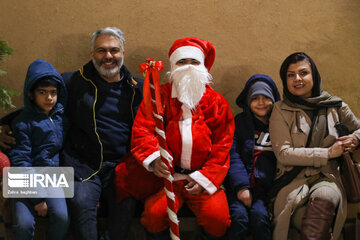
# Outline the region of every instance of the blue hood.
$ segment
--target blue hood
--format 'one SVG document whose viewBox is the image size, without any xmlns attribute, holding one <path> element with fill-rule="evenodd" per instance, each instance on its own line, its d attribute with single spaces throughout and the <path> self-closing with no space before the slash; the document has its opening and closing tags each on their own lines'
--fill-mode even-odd
<svg viewBox="0 0 360 240">
<path fill-rule="evenodd" d="M 274 96 L 275 102 L 280 100 L 280 96 L 279 92 L 275 83 L 269 76 L 261 74 L 258 74 L 251 76 L 246 83 L 244 88 L 237 98 L 236 100 L 236 104 L 240 107 L 245 108 L 243 107 L 247 106 L 247 97 L 250 86 L 256 82 L 257 81 L 262 81 L 268 84 L 271 88 Z"/>
<path fill-rule="evenodd" d="M 67 91 L 62 77 L 56 69 L 49 63 L 41 59 L 38 59 L 31 63 L 28 69 L 25 81 L 24 88 L 24 105 L 25 109 L 30 110 L 38 111 L 37 108 L 29 98 L 28 94 L 33 85 L 40 79 L 45 77 L 53 80 L 59 83 L 60 87 L 57 99 L 57 103 L 54 108 L 53 111 L 56 109 L 61 109 L 65 107 L 67 98 Z"/>
</svg>

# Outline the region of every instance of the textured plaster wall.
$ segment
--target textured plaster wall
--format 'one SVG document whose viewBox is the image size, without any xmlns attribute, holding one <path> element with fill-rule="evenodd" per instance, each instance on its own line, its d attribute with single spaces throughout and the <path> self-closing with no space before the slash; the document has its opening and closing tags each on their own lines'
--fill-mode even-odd
<svg viewBox="0 0 360 240">
<path fill-rule="evenodd" d="M 28 65 L 37 58 L 42 58 L 52 63 L 60 72 L 76 70 L 89 60 L 90 36 L 96 29 L 106 26 L 116 26 L 124 31 L 126 39 L 125 52 L 125 63 L 135 76 L 141 76 L 137 66 L 149 57 L 165 61 L 165 69 L 161 75 L 162 81 L 166 81 L 165 72 L 169 67 L 167 55 L 168 50 L 175 39 L 190 36 L 194 36 L 208 40 L 214 44 L 217 50 L 217 56 L 211 72 L 214 77 L 214 88 L 224 95 L 231 105 L 234 114 L 240 110 L 234 103 L 245 82 L 252 74 L 259 73 L 270 75 L 282 90 L 278 72 L 281 63 L 287 56 L 295 51 L 303 51 L 309 54 L 316 63 L 323 79 L 323 88 L 332 94 L 342 97 L 350 106 L 356 114 L 360 116 L 359 96 L 360 88 L 360 0 L 326 0 L 318 1 L 308 0 L 298 1 L 280 0 L 276 1 L 258 0 L 199 0 L 195 1 L 185 0 L 181 1 L 161 0 L 154 1 L 126 0 L 62 0 L 58 1 L 46 0 L 0 0 L 0 39 L 5 40 L 14 48 L 14 54 L 5 61 L 0 63 L 0 68 L 9 72 L 4 76 L 0 76 L 1 85 L 21 91 Z M 16 106 L 22 106 L 22 96 L 15 98 Z"/>
</svg>

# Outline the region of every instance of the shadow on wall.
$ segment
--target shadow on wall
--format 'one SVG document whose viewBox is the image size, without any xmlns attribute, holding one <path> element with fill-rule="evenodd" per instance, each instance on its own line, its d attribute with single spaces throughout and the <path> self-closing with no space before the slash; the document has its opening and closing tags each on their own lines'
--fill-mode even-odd
<svg viewBox="0 0 360 240">
<path fill-rule="evenodd" d="M 90 60 L 91 42 L 91 38 L 90 34 L 70 34 L 64 36 L 53 43 L 54 45 L 54 50 L 56 54 L 56 58 L 50 61 L 57 68 L 60 73 L 63 72 L 75 71 L 80 68 Z M 140 64 L 145 62 L 147 58 L 152 58 L 156 60 L 164 61 L 164 70 L 160 72 L 161 80 L 164 81 L 166 72 L 169 69 L 168 62 L 167 52 L 161 53 L 161 48 L 154 48 L 146 46 L 141 46 L 137 48 L 130 51 L 129 52 L 125 45 L 125 56 L 124 63 L 126 66 L 135 77 L 143 78 L 143 77 L 138 67 Z"/>
<path fill-rule="evenodd" d="M 221 71 L 215 67 L 210 71 L 213 75 L 214 79 L 214 83 L 212 86 L 215 90 L 222 94 L 229 103 L 232 111 L 234 115 L 242 111 L 235 103 L 236 98 L 242 90 L 247 80 L 254 74 L 256 74 L 254 67 L 247 65 L 242 65 L 238 66 L 232 66 L 225 69 L 222 67 Z M 142 46 L 137 48 L 130 52 L 125 51 L 125 63 L 133 75 L 137 77 L 143 78 L 142 74 L 138 68 L 138 65 L 145 62 L 147 58 L 153 58 L 154 60 L 163 61 L 164 63 L 164 67 L 160 74 L 161 84 L 166 83 L 168 80 L 166 74 L 170 69 L 169 59 L 167 51 L 162 51 L 162 49 L 145 46 Z M 222 72 L 226 73 L 219 77 L 217 76 L 216 72 Z M 232 85 L 235 80 L 236 86 Z"/>
<path fill-rule="evenodd" d="M 57 69 L 60 73 L 64 72 L 75 71 L 77 70 L 86 63 L 90 60 L 91 43 L 90 38 L 91 38 L 90 34 L 69 34 L 65 35 L 53 42 L 53 50 L 56 54 L 56 58 L 51 62 Z"/>
<path fill-rule="evenodd" d="M 214 75 L 214 80 L 213 78 L 214 83 L 213 88 L 217 91 L 223 95 L 230 105 L 232 112 L 234 116 L 243 110 L 237 106 L 235 102 L 237 97 L 243 89 L 247 80 L 253 75 L 257 73 L 253 67 L 248 65 L 239 65 L 237 66 L 232 66 L 225 69 L 221 69 L 221 71 L 217 71 L 217 68 L 213 69 Z M 225 72 L 220 78 L 216 77 L 216 72 Z"/>
<path fill-rule="evenodd" d="M 62 37 L 53 43 L 54 45 L 54 50 L 56 54 L 56 58 L 50 61 L 57 68 L 60 73 L 63 72 L 76 71 L 90 60 L 91 42 L 90 40 L 91 36 L 87 34 L 70 34 Z M 159 61 L 159 60 L 164 62 L 164 69 L 160 73 L 161 81 L 163 82 L 167 81 L 165 74 L 169 69 L 169 65 L 168 61 L 167 52 L 163 52 L 160 48 L 155 48 L 147 46 L 141 46 L 134 49 L 128 50 L 125 45 L 125 56 L 124 63 L 126 66 L 135 77 L 143 78 L 142 74 L 138 67 L 140 64 L 145 62 L 147 58 L 152 58 Z"/>
<path fill-rule="evenodd" d="M 60 73 L 65 72 L 76 71 L 87 62 L 89 61 L 90 57 L 89 55 L 91 47 L 90 39 L 90 35 L 84 34 L 68 34 L 50 43 L 51 48 L 47 50 L 53 54 L 39 56 L 39 58 L 42 58 L 51 63 Z M 28 66 L 22 65 L 18 68 L 24 71 L 24 75 L 19 79 L 12 79 L 16 77 L 7 74 L 8 82 L 18 82 L 19 89 L 15 89 L 22 93 L 18 96 L 14 96 L 12 100 L 15 106 L 19 108 L 23 106 L 23 87 L 26 73 Z M 4 116 L 9 113 L 15 109 L 10 109 L 8 112 L 0 111 L 0 117 Z M 52 58 L 47 57 L 52 55 Z"/>
<path fill-rule="evenodd" d="M 166 83 L 167 81 L 166 72 L 170 71 L 170 66 L 168 58 L 167 51 L 163 51 L 161 48 L 157 48 L 146 46 L 141 46 L 129 52 L 125 50 L 125 64 L 133 75 L 140 78 L 143 78 L 142 74 L 139 69 L 138 67 L 140 64 L 145 62 L 147 58 L 152 58 L 157 61 L 163 61 L 164 65 L 164 66 L 163 70 L 159 72 L 161 81 L 161 83 Z"/>
</svg>

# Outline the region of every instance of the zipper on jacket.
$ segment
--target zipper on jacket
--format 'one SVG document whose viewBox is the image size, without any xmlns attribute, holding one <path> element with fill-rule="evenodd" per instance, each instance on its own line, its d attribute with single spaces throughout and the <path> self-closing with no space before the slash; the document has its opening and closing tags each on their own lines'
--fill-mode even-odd
<svg viewBox="0 0 360 240">
<path fill-rule="evenodd" d="M 133 107 L 135 96 L 136 94 L 134 86 L 133 88 L 130 82 L 129 81 L 128 79 L 127 82 L 129 84 L 133 91 L 133 92 L 130 108 L 131 108 L 130 111 L 131 109 L 132 122 L 134 122 L 134 120 L 135 116 Z M 132 78 L 131 80 L 134 82 L 137 82 Z"/>
<path fill-rule="evenodd" d="M 131 106 L 132 121 L 134 124 L 134 116 L 135 116 L 133 107 L 135 96 L 135 90 L 136 89 L 132 88 L 133 92 L 131 104 L 130 108 Z"/>
<path fill-rule="evenodd" d="M 81 181 L 84 182 L 90 179 L 98 173 L 101 169 L 101 168 L 103 161 L 103 145 L 101 141 L 100 137 L 97 131 L 97 126 L 95 112 L 95 108 L 97 101 L 97 94 L 98 90 L 96 86 L 91 79 L 86 78 L 83 74 L 83 68 L 81 68 L 80 71 L 80 73 L 83 78 L 84 79 L 92 84 L 95 90 L 95 99 L 93 105 L 93 117 L 94 127 L 94 131 L 99 143 L 100 147 L 100 164 L 98 170 L 97 170 L 92 174 L 88 177 L 85 179 Z"/>
<path fill-rule="evenodd" d="M 61 145 L 58 134 L 56 125 L 55 124 L 51 116 L 60 111 L 61 110 L 58 110 L 54 112 L 49 116 L 48 117 L 53 126 L 55 130 L 55 133 L 58 146 L 61 147 Z M 55 165 L 52 159 L 50 159 L 53 165 L 55 166 Z"/>
<path fill-rule="evenodd" d="M 59 135 L 58 137 L 58 135 L 56 126 L 52 118 L 51 117 L 50 115 L 49 117 L 48 117 L 53 126 L 54 126 L 56 138 L 58 145 L 60 145 Z"/>
</svg>

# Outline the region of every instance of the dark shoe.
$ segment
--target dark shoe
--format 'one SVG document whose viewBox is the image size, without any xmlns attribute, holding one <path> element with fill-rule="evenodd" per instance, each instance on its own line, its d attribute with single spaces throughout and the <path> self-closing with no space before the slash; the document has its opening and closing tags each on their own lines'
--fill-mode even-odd
<svg viewBox="0 0 360 240">
<path fill-rule="evenodd" d="M 223 236 L 217 237 L 207 232 L 201 227 L 200 230 L 200 235 L 199 240 L 223 240 L 227 239 L 225 234 L 225 236 Z"/>
<path fill-rule="evenodd" d="M 156 233 L 152 233 L 146 230 L 145 229 L 146 235 L 146 239 L 149 240 L 168 240 L 172 239 L 170 237 L 170 232 L 168 227 L 166 230 Z"/>
<path fill-rule="evenodd" d="M 301 231 L 301 236 L 303 240 L 327 240 L 331 239 L 331 229 L 333 224 L 333 220 L 335 215 L 335 207 L 332 202 L 322 199 L 318 198 L 314 198 L 309 201 L 307 206 L 302 220 Z"/>
</svg>

